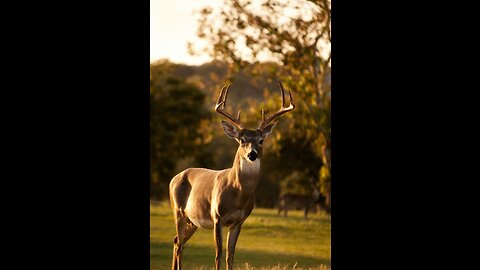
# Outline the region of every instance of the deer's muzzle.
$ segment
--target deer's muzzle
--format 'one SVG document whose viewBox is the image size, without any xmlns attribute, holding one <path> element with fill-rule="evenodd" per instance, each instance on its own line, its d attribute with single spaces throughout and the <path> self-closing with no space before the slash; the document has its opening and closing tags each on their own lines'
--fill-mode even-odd
<svg viewBox="0 0 480 270">
<path fill-rule="evenodd" d="M 255 161 L 256 160 L 258 156 L 256 152 L 255 151 L 251 151 L 247 156 L 251 161 Z"/>
</svg>

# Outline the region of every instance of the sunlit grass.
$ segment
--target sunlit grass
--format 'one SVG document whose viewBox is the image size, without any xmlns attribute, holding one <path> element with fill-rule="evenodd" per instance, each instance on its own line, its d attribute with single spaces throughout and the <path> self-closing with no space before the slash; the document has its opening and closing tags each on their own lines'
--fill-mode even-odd
<svg viewBox="0 0 480 270">
<path fill-rule="evenodd" d="M 289 211 L 289 217 L 278 216 L 276 210 L 256 208 L 245 222 L 237 244 L 234 263 L 235 269 L 248 270 L 269 270 L 304 269 L 319 270 L 330 269 L 330 216 L 323 213 L 312 214 L 308 220 L 304 220 L 302 211 Z M 158 205 L 150 207 L 150 266 L 151 270 L 171 269 L 173 238 L 175 234 L 175 227 L 171 208 L 168 202 L 163 202 Z M 212 231 L 199 229 L 185 246 L 183 265 L 185 269 L 204 270 L 214 269 L 215 248 Z M 225 251 L 226 229 L 223 229 L 224 235 L 222 269 L 225 268 Z"/>
</svg>

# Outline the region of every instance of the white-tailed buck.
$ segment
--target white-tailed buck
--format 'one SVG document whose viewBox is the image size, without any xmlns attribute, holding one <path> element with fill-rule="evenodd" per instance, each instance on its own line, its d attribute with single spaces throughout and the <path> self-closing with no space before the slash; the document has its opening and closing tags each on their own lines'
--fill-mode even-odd
<svg viewBox="0 0 480 270">
<path fill-rule="evenodd" d="M 216 247 L 216 255 L 215 260 L 216 270 L 220 269 L 222 246 L 222 227 L 228 227 L 226 264 L 228 270 L 232 270 L 235 247 L 243 223 L 253 210 L 255 191 L 259 180 L 263 141 L 271 134 L 277 122 L 273 120 L 281 115 L 294 109 L 292 97 L 289 91 L 290 102 L 289 106 L 285 106 L 285 93 L 282 85 L 279 81 L 282 95 L 282 108 L 266 119 L 262 109 L 262 116 L 263 120 L 256 130 L 244 129 L 240 124 L 240 111 L 236 119 L 224 110 L 230 84 L 223 87 L 215 107 L 215 111 L 226 117 L 231 122 L 221 121 L 225 133 L 231 138 L 235 139 L 239 144 L 232 167 L 224 170 L 213 170 L 202 168 L 189 168 L 176 175 L 171 181 L 169 187 L 169 194 L 175 220 L 177 234 L 174 239 L 172 270 L 181 270 L 183 248 L 185 244 L 192 236 L 198 227 L 213 230 Z"/>
</svg>

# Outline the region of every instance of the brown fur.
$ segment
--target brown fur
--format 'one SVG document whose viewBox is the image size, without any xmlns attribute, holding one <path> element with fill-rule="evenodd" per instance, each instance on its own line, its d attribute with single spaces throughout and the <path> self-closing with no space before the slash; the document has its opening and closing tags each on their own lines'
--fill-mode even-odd
<svg viewBox="0 0 480 270">
<path fill-rule="evenodd" d="M 227 269 L 233 269 L 233 256 L 236 243 L 243 223 L 253 210 L 255 192 L 260 176 L 260 162 L 262 155 L 262 140 L 271 133 L 275 124 L 267 126 L 262 130 L 238 130 L 227 123 L 226 134 L 237 140 L 240 144 L 235 157 L 232 168 L 221 170 L 213 170 L 201 168 L 190 168 L 179 173 L 171 180 L 169 188 L 170 199 L 175 219 L 177 234 L 174 239 L 174 246 L 172 268 L 180 270 L 183 247 L 198 227 L 214 231 L 214 237 L 216 241 L 216 269 L 219 270 L 222 245 L 221 232 L 223 226 L 229 229 L 227 243 Z M 259 157 L 253 162 L 248 159 L 247 154 L 255 150 Z"/>
</svg>

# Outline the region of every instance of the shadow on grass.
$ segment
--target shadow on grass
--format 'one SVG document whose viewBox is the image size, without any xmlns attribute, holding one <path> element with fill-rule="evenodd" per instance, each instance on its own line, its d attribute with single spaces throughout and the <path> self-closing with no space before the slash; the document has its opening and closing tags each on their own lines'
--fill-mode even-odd
<svg viewBox="0 0 480 270">
<path fill-rule="evenodd" d="M 248 262 L 248 264 L 255 267 L 281 265 L 294 265 L 296 262 L 298 267 L 312 267 L 322 265 L 330 265 L 330 260 L 280 253 L 272 253 L 257 251 L 253 251 L 241 249 L 237 249 L 235 253 L 234 264 L 237 266 L 243 265 Z M 203 266 L 214 268 L 215 249 L 210 247 L 191 245 L 188 242 L 184 250 L 184 257 L 183 262 L 186 269 Z M 163 243 L 151 243 L 150 248 L 150 269 L 155 270 L 171 269 L 171 265 L 173 244 L 161 242 Z M 225 265 L 225 246 L 222 255 L 222 269 Z"/>
</svg>

